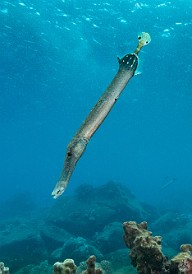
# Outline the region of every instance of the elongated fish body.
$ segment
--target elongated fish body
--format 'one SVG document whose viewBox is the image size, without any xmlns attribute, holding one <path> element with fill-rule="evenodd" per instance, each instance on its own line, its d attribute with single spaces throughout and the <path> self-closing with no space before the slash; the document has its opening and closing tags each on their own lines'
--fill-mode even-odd
<svg viewBox="0 0 192 274">
<path fill-rule="evenodd" d="M 52 193 L 55 199 L 64 192 L 76 165 L 78 161 L 81 157 L 84 152 L 89 141 L 93 135 L 102 123 L 112 108 L 127 84 L 134 74 L 138 64 L 138 53 L 142 47 L 150 41 L 150 36 L 145 37 L 146 33 L 142 33 L 139 37 L 139 43 L 134 53 L 125 55 L 122 59 L 118 58 L 119 64 L 119 68 L 117 73 L 110 84 L 106 90 L 95 105 L 74 136 L 68 145 L 63 169 L 60 177 Z"/>
</svg>

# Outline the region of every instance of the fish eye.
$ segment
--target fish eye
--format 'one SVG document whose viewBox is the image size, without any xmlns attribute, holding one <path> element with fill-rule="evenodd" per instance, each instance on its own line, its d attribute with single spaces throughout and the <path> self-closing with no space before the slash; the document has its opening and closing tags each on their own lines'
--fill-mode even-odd
<svg viewBox="0 0 192 274">
<path fill-rule="evenodd" d="M 141 37 L 141 36 L 139 36 L 138 38 L 140 41 Z"/>
<path fill-rule="evenodd" d="M 146 41 L 146 44 L 148 44 L 148 41 Z"/>
</svg>

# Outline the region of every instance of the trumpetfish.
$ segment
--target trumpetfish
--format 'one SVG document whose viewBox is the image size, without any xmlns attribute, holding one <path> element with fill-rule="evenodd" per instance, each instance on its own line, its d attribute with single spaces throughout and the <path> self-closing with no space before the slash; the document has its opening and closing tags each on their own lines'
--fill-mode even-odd
<svg viewBox="0 0 192 274">
<path fill-rule="evenodd" d="M 64 165 L 61 175 L 52 193 L 53 197 L 55 199 L 61 195 L 65 190 L 74 170 L 76 165 L 78 161 L 81 157 L 85 150 L 89 141 L 109 113 L 122 92 L 129 81 L 134 75 L 138 64 L 138 54 L 143 46 L 147 45 L 151 40 L 149 33 L 142 32 L 138 37 L 138 43 L 137 47 L 134 52 L 135 53 L 127 54 L 122 58 L 118 58 L 119 66 L 118 71 L 109 85 L 103 94 L 99 99 L 78 130 L 72 139 L 68 144 L 65 158 Z"/>
</svg>

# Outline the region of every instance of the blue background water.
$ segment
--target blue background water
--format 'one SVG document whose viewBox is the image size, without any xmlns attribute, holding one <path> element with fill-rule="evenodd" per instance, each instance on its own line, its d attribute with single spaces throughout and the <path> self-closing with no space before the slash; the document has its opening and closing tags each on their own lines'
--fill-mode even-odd
<svg viewBox="0 0 192 274">
<path fill-rule="evenodd" d="M 72 193 L 80 183 L 89 183 L 97 185 L 113 180 L 125 183 L 140 200 L 156 204 L 180 207 L 184 210 L 191 209 L 192 155 L 192 95 L 191 72 L 192 55 L 191 51 L 192 37 L 192 4 L 190 0 L 174 1 L 122 1 L 116 0 L 100 1 L 80 0 L 76 1 L 30 0 L 13 1 L 1 1 L 0 6 L 0 172 L 0 201 L 5 201 L 16 194 L 29 195 L 36 202 L 43 205 L 53 202 L 50 194 L 61 172 L 67 144 L 95 103 L 112 79 L 118 68 L 116 57 L 134 51 L 137 43 L 137 33 L 144 30 L 151 34 L 152 43 L 140 52 L 140 65 L 139 69 L 142 73 L 133 78 L 108 117 L 90 142 L 85 154 L 79 162 L 64 195 Z"/>
</svg>

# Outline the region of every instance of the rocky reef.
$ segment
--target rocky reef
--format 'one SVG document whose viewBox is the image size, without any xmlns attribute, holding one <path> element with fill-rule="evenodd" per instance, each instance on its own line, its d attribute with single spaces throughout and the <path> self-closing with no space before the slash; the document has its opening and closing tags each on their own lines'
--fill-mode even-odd
<svg viewBox="0 0 192 274">
<path fill-rule="evenodd" d="M 192 249 L 192 245 L 188 244 L 183 244 L 180 248 L 181 252 L 171 259 L 169 260 L 163 253 L 161 244 L 162 240 L 160 236 L 152 236 L 152 232 L 147 230 L 147 222 L 141 222 L 139 225 L 135 222 L 132 221 L 123 223 L 124 233 L 124 240 L 127 246 L 130 250 L 130 256 L 132 265 L 136 268 L 138 273 L 143 274 L 148 274 L 152 273 L 159 274 L 168 273 L 172 274 L 181 273 L 192 273 L 192 258 L 191 253 Z"/>
<path fill-rule="evenodd" d="M 12 272 L 17 273 L 50 273 L 50 267 L 57 261 L 62 261 L 66 258 L 73 258 L 77 265 L 93 254 L 97 257 L 97 261 L 102 262 L 110 260 L 111 262 L 115 261 L 115 253 L 118 249 L 118 256 L 119 266 L 114 262 L 113 267 L 119 267 L 122 263 L 122 259 L 126 256 L 125 246 L 122 240 L 123 231 L 122 230 L 122 222 L 128 218 L 140 221 L 150 215 L 137 200 L 127 187 L 122 186 L 119 183 L 109 182 L 104 185 L 96 187 L 86 184 L 81 185 L 73 195 L 60 197 L 62 198 L 54 202 L 54 205 L 48 208 L 40 210 L 35 210 L 23 216 L 20 214 L 15 216 L 11 215 L 11 219 L 7 213 L 7 218 L 0 218 L 0 252 L 1 260 L 7 262 Z M 124 259 L 124 266 L 128 266 L 130 262 Z"/>
<path fill-rule="evenodd" d="M 39 210 L 29 211 L 30 205 L 28 207 L 28 214 L 12 216 L 5 218 L 0 218 L 0 259 L 8 265 L 11 273 L 18 274 L 49 274 L 53 273 L 53 264 L 55 273 L 99 273 L 98 271 L 105 273 L 121 274 L 128 273 L 152 273 L 154 274 L 165 273 L 175 274 L 182 269 L 191 269 L 191 246 L 186 244 L 181 246 L 181 251 L 178 255 L 178 247 L 183 243 L 192 243 L 192 238 L 191 234 L 192 226 L 192 219 L 190 215 L 179 214 L 171 211 L 159 214 L 153 206 L 138 202 L 128 188 L 123 186 L 118 183 L 108 182 L 107 184 L 97 187 L 85 184 L 80 186 L 78 190 L 71 196 L 63 196 L 50 207 L 45 209 Z M 163 247 L 161 237 L 158 236 L 154 237 L 150 231 L 148 231 L 146 222 L 140 222 L 146 219 L 155 234 L 163 236 Z M 73 262 L 63 259 L 72 258 L 74 263 L 77 267 L 70 268 L 69 263 Z M 122 223 L 126 220 L 134 220 L 137 222 L 124 222 L 124 244 L 123 239 L 123 234 Z M 130 250 L 130 255 L 129 257 L 125 243 Z M 55 264 L 55 262 L 62 262 Z"/>
</svg>

